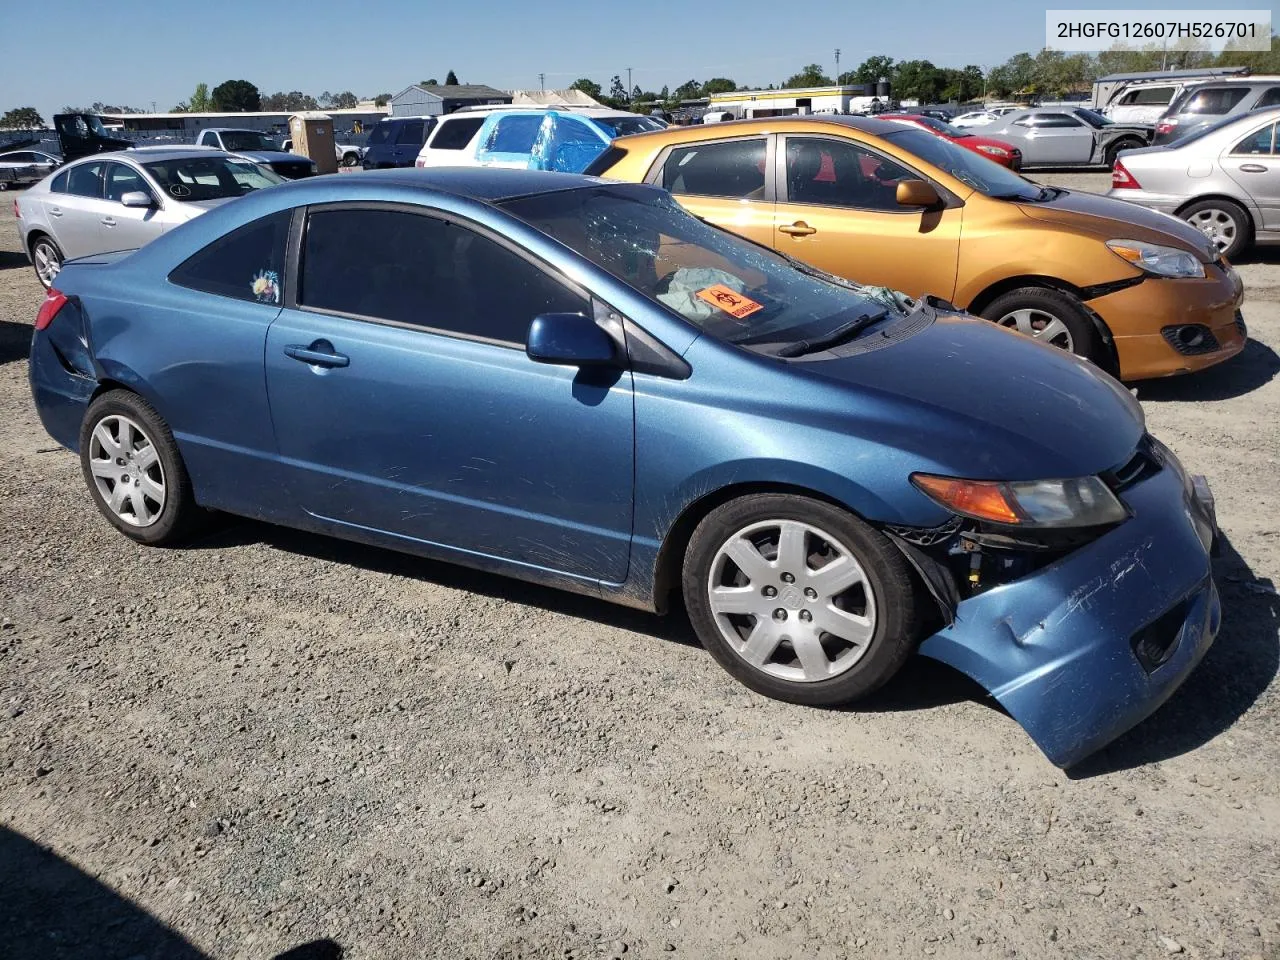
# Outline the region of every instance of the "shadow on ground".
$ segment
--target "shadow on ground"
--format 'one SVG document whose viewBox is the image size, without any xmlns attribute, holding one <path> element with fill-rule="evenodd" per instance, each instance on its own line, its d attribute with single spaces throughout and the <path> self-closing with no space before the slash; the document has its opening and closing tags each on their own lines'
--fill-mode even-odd
<svg viewBox="0 0 1280 960">
<path fill-rule="evenodd" d="M 5 270 L 23 268 L 30 268 L 30 264 L 25 255 L 19 252 L 0 250 L 0 270 Z"/>
<path fill-rule="evenodd" d="M 1192 375 L 1137 382 L 1129 385 L 1137 388 L 1139 401 L 1165 402 L 1170 401 L 1187 402 L 1229 400 L 1247 394 L 1270 382 L 1280 371 L 1280 358 L 1272 348 L 1257 340 L 1249 339 L 1241 353 L 1230 360 Z"/>
<path fill-rule="evenodd" d="M 1280 667 L 1280 601 L 1268 581 L 1259 581 L 1225 536 L 1220 539 L 1221 554 L 1214 562 L 1215 577 L 1223 596 L 1224 622 L 1216 642 L 1189 679 L 1156 714 L 1071 771 L 1072 777 L 1085 777 L 1141 765 L 1190 752 L 1228 730 L 1274 680 Z M 198 549 L 221 549 L 259 541 L 281 550 L 504 600 L 683 645 L 698 646 L 697 638 L 682 611 L 660 617 L 593 598 L 449 564 L 250 521 L 230 520 L 191 547 Z M 973 700 L 1000 711 L 999 704 L 967 676 L 932 660 L 916 656 L 885 688 L 847 708 L 852 711 L 908 712 Z"/>
<path fill-rule="evenodd" d="M 32 325 L 4 320 L 0 320 L 0 365 L 29 357 L 33 329 Z"/>
<path fill-rule="evenodd" d="M 208 960 L 208 956 L 148 912 L 45 847 L 8 828 L 0 827 L 0 955 L 5 957 L 60 960 Z M 276 955 L 272 960 L 340 960 L 344 951 L 332 940 L 317 940 Z"/>
</svg>

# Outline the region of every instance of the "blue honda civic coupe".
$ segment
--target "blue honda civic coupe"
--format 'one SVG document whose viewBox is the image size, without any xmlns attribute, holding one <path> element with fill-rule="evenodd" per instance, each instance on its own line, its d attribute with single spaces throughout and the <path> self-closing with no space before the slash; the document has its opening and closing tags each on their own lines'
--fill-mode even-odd
<svg viewBox="0 0 1280 960">
<path fill-rule="evenodd" d="M 177 544 L 213 509 L 481 568 L 660 612 L 683 603 L 702 643 L 726 670 L 754 691 L 790 702 L 827 706 L 852 702 L 887 682 L 915 652 L 950 664 L 985 686 L 1057 765 L 1072 765 L 1148 715 L 1186 679 L 1216 635 L 1221 612 L 1209 565 L 1215 527 L 1209 488 L 1146 430 L 1140 406 L 1120 384 L 1082 360 L 929 299 L 856 286 L 706 224 L 656 188 L 553 173 L 479 169 L 387 172 L 313 179 L 256 192 L 210 212 L 140 250 L 68 262 L 36 318 L 29 373 L 36 404 L 48 433 L 80 457 L 88 490 L 105 518 L 141 544 Z"/>
</svg>

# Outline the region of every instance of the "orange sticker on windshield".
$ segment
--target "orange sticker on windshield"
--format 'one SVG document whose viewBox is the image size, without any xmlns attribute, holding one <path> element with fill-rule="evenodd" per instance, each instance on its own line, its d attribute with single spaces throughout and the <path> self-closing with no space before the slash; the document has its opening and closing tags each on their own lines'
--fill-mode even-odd
<svg viewBox="0 0 1280 960">
<path fill-rule="evenodd" d="M 760 304 L 722 284 L 716 284 L 707 288 L 697 291 L 697 297 L 738 319 L 742 319 L 763 308 Z"/>
</svg>

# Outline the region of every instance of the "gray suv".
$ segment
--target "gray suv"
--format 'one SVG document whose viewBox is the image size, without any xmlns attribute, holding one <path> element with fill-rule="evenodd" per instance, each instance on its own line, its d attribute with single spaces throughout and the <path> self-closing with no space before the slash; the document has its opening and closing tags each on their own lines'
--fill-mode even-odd
<svg viewBox="0 0 1280 960">
<path fill-rule="evenodd" d="M 1203 82 L 1186 86 L 1173 100 L 1157 122 L 1152 145 L 1164 145 L 1201 130 L 1230 116 L 1241 115 L 1257 109 L 1280 105 L 1280 77 L 1271 76 Z"/>
</svg>

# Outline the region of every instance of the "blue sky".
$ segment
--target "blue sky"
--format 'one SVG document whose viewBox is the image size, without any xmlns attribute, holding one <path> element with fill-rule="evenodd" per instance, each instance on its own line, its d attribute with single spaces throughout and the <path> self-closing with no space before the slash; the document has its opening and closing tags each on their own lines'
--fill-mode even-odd
<svg viewBox="0 0 1280 960">
<path fill-rule="evenodd" d="M 546 74 L 546 87 L 562 87 L 585 75 L 607 87 L 612 75 L 632 67 L 633 83 L 650 90 L 720 75 L 754 86 L 780 81 L 812 61 L 833 72 L 835 47 L 842 49 L 841 69 L 848 69 L 872 54 L 928 59 L 941 66 L 996 65 L 1019 50 L 1037 51 L 1044 43 L 1045 7 L 1009 0 L 992 0 L 975 6 L 940 0 L 857 3 L 816 0 L 793 5 L 775 0 L 645 0 L 639 3 L 424 2 L 420 0 L 311 0 L 307 3 L 224 0 L 175 6 L 130 0 L 105 5 L 87 0 L 61 0 L 40 6 L 38 14 L 7 18 L 0 46 L 0 110 L 34 104 L 46 119 L 65 104 L 87 105 L 95 101 L 163 110 L 188 97 L 197 83 L 246 78 L 265 92 L 300 90 L 311 94 L 349 89 L 363 98 L 455 70 L 462 82 L 482 82 L 501 88 L 537 88 L 539 71 Z M 1159 7 L 1163 4 L 1126 0 L 1127 7 Z M 1076 0 L 1079 7 L 1102 7 L 1102 3 Z"/>
</svg>

